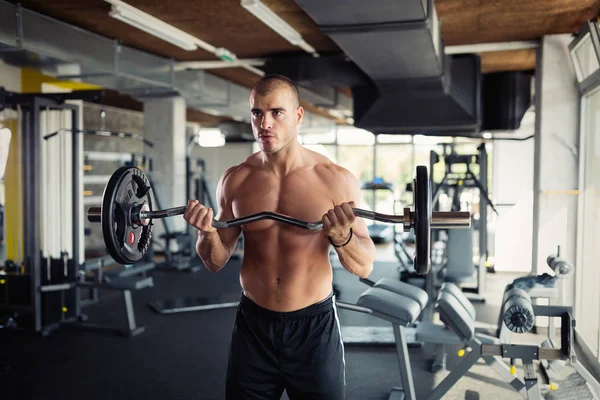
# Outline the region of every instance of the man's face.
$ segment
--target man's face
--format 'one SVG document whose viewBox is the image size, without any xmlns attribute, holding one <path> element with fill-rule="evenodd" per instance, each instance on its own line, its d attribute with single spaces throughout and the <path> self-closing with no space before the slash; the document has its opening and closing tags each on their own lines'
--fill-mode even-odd
<svg viewBox="0 0 600 400">
<path fill-rule="evenodd" d="M 253 91 L 250 96 L 252 127 L 254 136 L 262 151 L 266 153 L 275 153 L 286 147 L 297 139 L 298 126 L 301 122 L 303 115 L 303 111 L 302 107 L 298 107 L 291 90 L 284 86 L 271 91 L 268 95 L 263 96 Z"/>
</svg>

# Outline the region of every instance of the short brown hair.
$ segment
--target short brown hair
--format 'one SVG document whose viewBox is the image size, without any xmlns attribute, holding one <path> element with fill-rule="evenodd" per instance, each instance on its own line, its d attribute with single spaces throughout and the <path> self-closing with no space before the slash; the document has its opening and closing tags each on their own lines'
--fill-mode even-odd
<svg viewBox="0 0 600 400">
<path fill-rule="evenodd" d="M 270 74 L 265 76 L 256 82 L 252 88 L 250 92 L 255 92 L 260 95 L 263 96 L 267 95 L 273 91 L 278 89 L 282 87 L 287 87 L 291 91 L 297 108 L 299 105 L 299 91 L 297 86 L 294 81 L 287 77 L 282 75 L 276 74 Z"/>
</svg>

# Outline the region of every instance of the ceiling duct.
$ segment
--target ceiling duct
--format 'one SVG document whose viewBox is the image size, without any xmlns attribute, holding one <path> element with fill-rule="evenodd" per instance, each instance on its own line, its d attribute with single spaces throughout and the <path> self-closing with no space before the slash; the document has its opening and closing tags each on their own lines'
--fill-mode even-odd
<svg viewBox="0 0 600 400">
<path fill-rule="evenodd" d="M 364 73 L 356 64 L 343 54 L 333 55 L 323 55 L 319 57 L 313 57 L 309 55 L 295 55 L 289 55 L 271 58 L 266 61 L 262 68 L 266 74 L 281 74 L 286 76 L 293 80 L 300 85 L 307 85 L 328 83 L 335 86 L 344 87 L 350 87 L 367 84 L 370 80 L 369 76 Z"/>
<path fill-rule="evenodd" d="M 225 136 L 227 142 L 245 142 L 254 141 L 254 138 L 251 125 L 247 123 L 234 121 L 226 121 L 219 124 L 219 129 L 221 133 Z"/>
<path fill-rule="evenodd" d="M 432 132 L 456 132 L 468 136 L 479 131 L 481 122 L 481 87 L 480 58 L 476 55 L 458 55 L 452 57 L 450 72 L 451 76 L 444 80 L 448 83 L 442 91 L 438 81 L 417 80 L 408 82 L 404 80 L 388 80 L 382 85 L 368 85 L 353 88 L 355 126 L 376 133 L 407 133 L 416 134 Z"/>
<path fill-rule="evenodd" d="M 36 68 L 46 75 L 59 79 L 85 82 L 128 94 L 140 100 L 150 97 L 180 95 L 186 99 L 187 106 L 209 113 L 231 117 L 236 120 L 249 122 L 249 89 L 200 70 L 175 70 L 173 60 L 161 57 L 122 45 L 117 41 L 103 37 L 5 1 L 0 0 L 0 59 L 15 66 Z M 321 125 L 323 129 L 330 129 L 334 123 L 331 119 L 308 113 L 312 127 Z"/>
<path fill-rule="evenodd" d="M 295 0 L 312 17 L 319 26 L 320 30 L 330 36 L 347 55 L 373 80 L 425 78 L 442 75 L 443 70 L 443 49 L 436 10 L 432 0 L 380 0 L 374 8 L 371 3 L 352 0 L 340 1 L 336 0 Z"/>
<path fill-rule="evenodd" d="M 486 74 L 483 77 L 483 122 L 482 131 L 515 130 L 520 128 L 522 120 L 526 112 L 532 105 L 532 96 L 531 92 L 532 84 L 532 74 L 527 72 L 519 71 L 514 71 L 510 72 L 505 72 Z"/>
<path fill-rule="evenodd" d="M 354 105 L 354 120 L 356 126 L 374 133 L 435 134 L 439 132 L 458 132 L 462 135 L 477 135 L 481 126 L 481 77 L 479 57 L 475 55 L 461 56 L 446 56 L 439 28 L 439 22 L 433 0 L 380 0 L 375 8 L 370 3 L 357 0 L 295 0 L 312 17 L 322 31 L 334 40 L 344 52 L 361 71 L 368 76 L 370 83 L 352 85 Z"/>
</svg>

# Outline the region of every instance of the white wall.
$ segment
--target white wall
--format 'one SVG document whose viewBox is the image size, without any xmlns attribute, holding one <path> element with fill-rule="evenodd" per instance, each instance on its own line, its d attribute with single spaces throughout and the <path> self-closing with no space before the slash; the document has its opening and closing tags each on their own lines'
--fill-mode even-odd
<svg viewBox="0 0 600 400">
<path fill-rule="evenodd" d="M 525 141 L 494 141 L 493 160 L 493 195 L 499 214 L 496 218 L 494 240 L 495 270 L 500 271 L 519 271 L 525 273 L 531 271 L 532 253 L 533 213 L 533 160 L 534 142 L 533 138 Z M 532 112 L 528 112 L 523 119 L 520 129 L 514 133 L 514 137 L 526 137 L 533 133 L 533 121 L 529 122 L 534 116 Z"/>
<path fill-rule="evenodd" d="M 569 35 L 550 35 L 543 38 L 538 53 L 538 73 L 541 79 L 536 82 L 536 118 L 534 174 L 534 206 L 533 239 L 532 266 L 535 273 L 551 272 L 546 265 L 546 258 L 560 246 L 561 256 L 574 264 L 576 256 L 577 215 L 579 164 L 578 148 L 579 144 L 580 97 L 573 66 L 568 54 L 568 45 L 574 39 Z M 563 305 L 574 305 L 574 282 L 572 278 L 564 288 L 562 301 Z"/>
</svg>

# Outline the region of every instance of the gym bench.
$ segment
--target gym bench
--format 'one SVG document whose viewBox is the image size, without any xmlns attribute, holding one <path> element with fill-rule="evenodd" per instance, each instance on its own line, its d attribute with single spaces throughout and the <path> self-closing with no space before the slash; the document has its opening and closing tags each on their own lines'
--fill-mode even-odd
<svg viewBox="0 0 600 400">
<path fill-rule="evenodd" d="M 93 304 L 98 302 L 98 297 L 97 290 L 101 289 L 117 291 L 122 291 L 124 300 L 127 319 L 127 328 L 124 329 L 120 328 L 109 327 L 88 322 L 86 317 L 84 317 L 74 325 L 86 329 L 97 331 L 108 331 L 113 332 L 120 336 L 130 337 L 139 335 L 145 331 L 145 326 L 138 326 L 136 321 L 131 292 L 153 287 L 154 284 L 152 276 L 146 276 L 147 273 L 155 268 L 155 262 L 149 262 L 141 263 L 124 268 L 120 268 L 113 270 L 103 270 L 107 265 L 115 263 L 110 257 L 102 257 L 85 263 L 85 270 L 95 272 L 91 280 L 81 279 L 76 285 L 82 289 L 89 289 L 92 300 L 87 304 Z"/>
<path fill-rule="evenodd" d="M 564 307 L 560 308 L 545 309 L 540 306 L 535 306 L 537 315 L 549 314 L 562 316 L 564 333 L 560 349 L 541 349 L 537 346 L 513 345 L 503 345 L 498 338 L 475 333 L 474 324 L 475 311 L 472 305 L 456 285 L 447 282 L 441 289 L 435 306 L 444 325 L 425 323 L 418 323 L 416 329 L 417 340 L 438 345 L 436 359 L 443 353 L 445 344 L 462 344 L 470 351 L 459 365 L 428 395 L 427 399 L 441 399 L 455 384 L 480 358 L 493 367 L 500 377 L 524 397 L 532 399 L 541 399 L 541 394 L 533 364 L 533 359 L 572 359 L 572 327 L 573 322 L 569 309 Z M 393 387 L 389 399 L 403 399 L 412 400 L 416 399 L 404 328 L 414 324 L 426 304 L 427 295 L 425 291 L 400 281 L 385 278 L 376 282 L 364 281 L 371 286 L 359 298 L 356 305 L 337 301 L 338 307 L 370 314 L 392 323 L 399 363 L 402 387 Z M 522 359 L 526 371 L 525 382 L 510 373 L 510 368 L 501 358 Z"/>
</svg>

